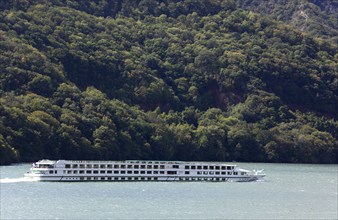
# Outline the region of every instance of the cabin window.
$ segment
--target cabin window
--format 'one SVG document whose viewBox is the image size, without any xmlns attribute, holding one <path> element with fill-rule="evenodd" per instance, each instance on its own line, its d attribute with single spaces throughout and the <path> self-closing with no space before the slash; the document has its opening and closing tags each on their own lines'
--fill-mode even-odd
<svg viewBox="0 0 338 220">
<path fill-rule="evenodd" d="M 238 172 L 234 172 L 234 175 L 238 175 Z"/>
<path fill-rule="evenodd" d="M 228 175 L 232 175 L 232 172 L 228 172 L 227 171 Z"/>
<path fill-rule="evenodd" d="M 110 177 L 106 178 L 109 180 L 112 180 L 112 178 Z"/>
<path fill-rule="evenodd" d="M 144 174 L 145 174 L 145 171 L 142 171 L 139 173 Z"/>
<path fill-rule="evenodd" d="M 80 180 L 84 180 L 84 177 L 80 177 Z"/>
<path fill-rule="evenodd" d="M 197 174 L 200 175 L 203 173 L 200 171 L 198 171 Z"/>
<path fill-rule="evenodd" d="M 92 168 L 92 166 L 93 165 L 89 164 L 88 163 L 87 168 Z"/>
<path fill-rule="evenodd" d="M 134 169 L 139 169 L 139 165 L 134 165 Z"/>
<path fill-rule="evenodd" d="M 245 175 L 245 173 L 243 172 L 241 172 L 241 175 Z"/>
<path fill-rule="evenodd" d="M 127 171 L 127 174 L 132 174 L 132 171 Z"/>
<path fill-rule="evenodd" d="M 79 173 L 80 174 L 84 174 L 84 170 L 80 170 Z"/>
<path fill-rule="evenodd" d="M 71 167 L 70 164 L 66 164 L 65 167 L 66 169 L 67 167 L 67 169 Z"/>
<path fill-rule="evenodd" d="M 203 175 L 208 175 L 208 173 L 209 172 L 205 171 L 204 170 Z"/>
<path fill-rule="evenodd" d="M 154 165 L 154 169 L 158 169 L 158 165 Z"/>
<path fill-rule="evenodd" d="M 202 166 L 197 166 L 197 169 L 200 169 L 198 170 L 202 169 Z"/>
<path fill-rule="evenodd" d="M 212 170 L 214 169 L 214 166 L 210 166 L 209 169 Z"/>
<path fill-rule="evenodd" d="M 118 177 L 114 177 L 114 180 L 118 180 Z"/>
<path fill-rule="evenodd" d="M 165 174 L 165 172 L 164 171 L 160 171 L 160 174 Z"/>
<path fill-rule="evenodd" d="M 227 170 L 231 170 L 231 167 L 229 166 L 227 166 Z"/>
<path fill-rule="evenodd" d="M 121 177 L 121 180 L 125 180 L 125 177 Z"/>
<path fill-rule="evenodd" d="M 147 174 L 151 174 L 153 172 L 151 171 L 147 171 Z"/>
<path fill-rule="evenodd" d="M 114 165 L 114 168 L 117 169 L 119 168 L 119 165 Z"/>
<path fill-rule="evenodd" d="M 132 180 L 132 177 L 128 177 L 128 180 Z"/>
<path fill-rule="evenodd" d="M 178 169 L 179 167 L 179 165 L 173 165 L 174 170 L 175 169 Z"/>
<path fill-rule="evenodd" d="M 127 167 L 125 165 L 121 165 L 121 169 L 125 169 Z"/>
<path fill-rule="evenodd" d="M 119 171 L 114 171 L 114 174 L 119 174 Z"/>
<path fill-rule="evenodd" d="M 145 165 L 141 165 L 141 169 L 145 169 Z"/>
<path fill-rule="evenodd" d="M 157 176 L 156 178 L 155 176 L 154 180 L 158 180 Z"/>
<path fill-rule="evenodd" d="M 72 171 L 70 170 L 66 172 L 68 173 L 66 174 L 71 174 Z"/>
<path fill-rule="evenodd" d="M 109 170 L 108 169 L 107 174 L 112 174 L 112 172 L 113 171 Z"/>
<path fill-rule="evenodd" d="M 102 170 L 101 169 L 100 174 L 105 174 L 105 172 L 106 171 Z"/>
<path fill-rule="evenodd" d="M 151 169 L 152 167 L 152 165 L 147 165 L 147 169 Z"/>
<path fill-rule="evenodd" d="M 177 171 L 167 171 L 167 174 L 170 175 L 176 175 L 177 173 Z"/>
<path fill-rule="evenodd" d="M 208 169 L 208 166 L 203 166 L 203 169 L 206 170 Z"/>
<path fill-rule="evenodd" d="M 103 165 L 102 163 L 100 166 L 101 169 L 104 169 L 105 167 L 104 163 Z"/>
<path fill-rule="evenodd" d="M 185 171 L 185 174 L 190 174 L 190 172 L 189 171 Z"/>
<path fill-rule="evenodd" d="M 221 175 L 226 175 L 226 172 L 221 172 Z"/>
<path fill-rule="evenodd" d="M 220 175 L 220 172 L 215 172 L 215 175 Z"/>
<path fill-rule="evenodd" d="M 189 166 L 185 166 L 185 169 L 189 169 Z"/>
<path fill-rule="evenodd" d="M 160 165 L 160 169 L 165 169 L 165 166 L 164 165 Z"/>
<path fill-rule="evenodd" d="M 107 168 L 111 169 L 112 167 L 112 165 L 110 164 L 106 166 L 108 167 Z"/>
<path fill-rule="evenodd" d="M 134 171 L 134 174 L 139 174 L 139 171 Z"/>
<path fill-rule="evenodd" d="M 49 174 L 53 174 L 53 171 L 49 171 Z"/>
<path fill-rule="evenodd" d="M 127 172 L 125 171 L 121 171 L 121 174 L 125 174 Z"/>
<path fill-rule="evenodd" d="M 94 170 L 93 173 L 94 174 L 98 174 L 98 170 Z"/>
<path fill-rule="evenodd" d="M 81 168 L 85 168 L 85 165 L 84 164 L 80 164 L 79 168 L 80 167 Z"/>
<path fill-rule="evenodd" d="M 221 167 L 222 170 L 226 170 L 226 167 L 224 166 Z"/>
<path fill-rule="evenodd" d="M 220 170 L 220 166 L 215 166 L 215 168 L 216 170 Z"/>
<path fill-rule="evenodd" d="M 154 171 L 154 174 L 158 174 L 158 171 Z"/>
<path fill-rule="evenodd" d="M 191 169 L 196 169 L 196 166 L 191 166 Z"/>
<path fill-rule="evenodd" d="M 209 175 L 214 175 L 214 172 L 209 172 Z"/>
<path fill-rule="evenodd" d="M 73 173 L 76 174 L 79 172 L 76 170 L 74 170 Z"/>
<path fill-rule="evenodd" d="M 94 164 L 93 167 L 94 168 L 99 168 L 99 165 L 98 164 Z"/>
<path fill-rule="evenodd" d="M 57 170 L 55 170 L 55 174 L 57 174 Z"/>
<path fill-rule="evenodd" d="M 105 177 L 101 177 L 101 180 L 105 180 Z"/>
<path fill-rule="evenodd" d="M 77 164 L 73 164 L 72 167 L 73 168 L 77 168 L 79 166 Z"/>
</svg>

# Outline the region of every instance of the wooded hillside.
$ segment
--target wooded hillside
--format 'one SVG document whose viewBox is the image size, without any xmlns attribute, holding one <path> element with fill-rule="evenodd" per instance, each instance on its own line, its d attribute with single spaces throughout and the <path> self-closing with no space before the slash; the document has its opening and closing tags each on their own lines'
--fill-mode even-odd
<svg viewBox="0 0 338 220">
<path fill-rule="evenodd" d="M 331 1 L 299 0 L 295 1 L 277 0 L 270 1 L 222 0 L 173 1 L 165 0 L 104 0 L 84 1 L 66 0 L 8 1 L 0 0 L 0 165 L 15 162 L 35 161 L 43 158 L 119 160 L 130 159 L 230 161 L 318 163 L 338 163 L 338 132 L 337 111 L 338 95 L 337 4 Z"/>
</svg>

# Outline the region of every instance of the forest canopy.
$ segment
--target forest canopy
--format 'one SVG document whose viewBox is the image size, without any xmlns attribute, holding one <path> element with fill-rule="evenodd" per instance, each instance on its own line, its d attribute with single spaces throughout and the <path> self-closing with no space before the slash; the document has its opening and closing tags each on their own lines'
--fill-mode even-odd
<svg viewBox="0 0 338 220">
<path fill-rule="evenodd" d="M 337 120 L 338 86 L 338 57 L 337 42 L 338 31 L 337 4 L 331 1 L 297 0 L 285 4 L 284 0 L 261 1 L 231 0 L 199 0 L 195 1 L 157 0 L 108 0 L 80 1 L 66 0 L 10 1 L 0 0 L 0 164 L 35 161 L 43 158 L 54 159 L 83 159 L 116 160 L 134 159 L 232 161 L 306 163 L 338 163 L 338 124 Z"/>
</svg>

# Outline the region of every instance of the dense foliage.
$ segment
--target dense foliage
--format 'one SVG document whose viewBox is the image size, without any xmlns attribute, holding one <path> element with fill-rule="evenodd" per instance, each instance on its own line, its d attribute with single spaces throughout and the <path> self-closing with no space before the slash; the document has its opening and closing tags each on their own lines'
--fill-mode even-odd
<svg viewBox="0 0 338 220">
<path fill-rule="evenodd" d="M 336 5 L 319 1 L 295 1 L 291 4 L 283 4 L 283 0 L 265 1 L 205 0 L 193 1 L 145 0 L 141 1 L 107 0 L 84 1 L 62 0 L 38 0 L 33 3 L 26 0 L 0 1 L 0 164 L 22 161 L 34 161 L 42 158 L 57 159 L 101 159 L 112 160 L 127 159 L 245 161 L 321 163 L 337 163 L 338 150 L 337 95 L 338 82 L 337 71 L 338 50 L 336 45 L 337 27 Z M 310 22 L 297 19 L 296 9 L 312 15 Z M 324 28 L 316 25 L 325 20 Z M 269 2 L 273 7 L 266 4 L 256 5 L 262 2 Z"/>
</svg>

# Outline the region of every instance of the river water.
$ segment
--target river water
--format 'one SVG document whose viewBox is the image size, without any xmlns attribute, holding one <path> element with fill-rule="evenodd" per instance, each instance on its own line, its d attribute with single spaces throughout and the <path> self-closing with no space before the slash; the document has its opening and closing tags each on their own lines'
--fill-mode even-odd
<svg viewBox="0 0 338 220">
<path fill-rule="evenodd" d="M 22 181 L 21 176 L 30 169 L 30 164 L 21 164 L 9 166 L 0 166 L 0 219 L 4 220 L 9 219 L 338 219 L 337 203 L 338 165 L 273 164 L 238 163 L 239 167 L 246 169 L 264 169 L 267 175 L 265 181 L 242 183 L 222 182 L 77 182 L 68 183 L 58 182 L 32 182 Z"/>
</svg>

